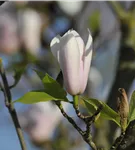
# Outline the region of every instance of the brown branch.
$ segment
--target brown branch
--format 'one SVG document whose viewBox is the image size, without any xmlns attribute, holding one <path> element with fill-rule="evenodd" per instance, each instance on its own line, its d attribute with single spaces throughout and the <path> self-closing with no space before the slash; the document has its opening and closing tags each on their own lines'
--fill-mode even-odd
<svg viewBox="0 0 135 150">
<path fill-rule="evenodd" d="M 55 101 L 56 106 L 57 105 L 60 110 L 62 114 L 73 126 L 83 137 L 85 133 L 80 129 L 82 128 L 79 128 L 73 119 L 67 115 L 67 114 L 64 110 L 62 105 L 60 101 Z"/>
<path fill-rule="evenodd" d="M 134 120 L 130 122 L 125 132 L 122 132 L 120 136 L 116 139 L 114 143 L 111 147 L 110 150 L 134 150 L 135 148 L 135 120 Z"/>
<path fill-rule="evenodd" d="M 91 130 L 91 126 L 93 122 L 94 122 L 96 117 L 101 111 L 103 107 L 104 106 L 100 105 L 95 113 L 91 116 L 85 116 L 80 112 L 78 102 L 76 103 L 78 104 L 73 103 L 73 106 L 78 117 L 85 122 L 86 126 L 86 132 L 85 130 L 84 140 L 89 142 L 92 148 L 96 150 L 97 148 L 95 144 L 92 139 L 92 136 L 90 132 Z"/>
<path fill-rule="evenodd" d="M 131 121 L 125 132 L 125 134 L 121 142 L 116 150 L 134 150 L 135 148 L 135 120 L 134 120 L 132 121 Z"/>
<path fill-rule="evenodd" d="M 91 126 L 93 122 L 94 122 L 96 117 L 101 111 L 103 107 L 104 106 L 100 105 L 95 113 L 90 117 L 88 116 L 87 118 L 87 115 L 84 119 L 84 120 L 86 124 L 86 129 L 85 134 L 86 132 L 85 137 L 86 139 L 91 142 L 91 145 L 96 149 L 98 148 L 96 146 L 92 139 L 92 137 L 90 133 Z"/>
<path fill-rule="evenodd" d="M 124 137 L 125 133 L 126 132 L 121 132 L 121 134 L 115 141 L 111 147 L 110 150 L 114 150 L 117 149 L 117 148 L 122 141 Z"/>
<path fill-rule="evenodd" d="M 16 111 L 13 105 L 12 100 L 11 94 L 8 83 L 5 73 L 5 71 L 2 64 L 2 60 L 0 60 L 0 73 L 4 87 L 2 89 L 4 90 L 2 90 L 4 94 L 5 98 L 5 105 L 8 109 L 14 124 L 19 140 L 22 150 L 26 150 L 26 147 L 23 135 L 20 124 L 19 123 L 19 122 Z"/>
<path fill-rule="evenodd" d="M 94 122 L 96 117 L 100 112 L 102 109 L 102 105 L 100 105 L 95 113 L 91 116 L 85 116 L 79 111 L 79 107 L 78 102 L 79 95 L 75 95 L 77 96 L 74 96 L 73 104 L 72 102 L 70 102 L 73 106 L 78 117 L 84 121 L 86 125 L 86 131 L 83 131 L 70 116 L 68 116 L 66 112 L 64 110 L 62 105 L 60 101 L 55 101 L 55 103 L 58 107 L 60 110 L 62 114 L 72 125 L 80 134 L 84 140 L 93 150 L 97 150 L 97 148 L 95 144 L 92 139 L 92 136 L 90 132 L 91 126 L 93 122 Z M 61 70 L 56 79 L 57 83 L 58 81 L 60 85 L 63 86 L 63 77 L 62 72 Z"/>
<path fill-rule="evenodd" d="M 99 108 L 95 113 L 93 116 L 89 117 L 89 119 L 87 119 L 86 131 L 82 131 L 82 130 L 71 117 L 67 115 L 67 114 L 64 110 L 62 105 L 60 101 L 55 101 L 55 103 L 58 107 L 60 110 L 62 114 L 72 125 L 80 134 L 84 140 L 93 150 L 97 150 L 97 148 L 95 144 L 92 140 L 92 137 L 90 133 L 90 129 L 91 125 L 94 120 L 94 118 L 95 118 L 98 113 L 99 115 L 100 110 L 101 112 L 101 107 L 99 107 Z"/>
</svg>

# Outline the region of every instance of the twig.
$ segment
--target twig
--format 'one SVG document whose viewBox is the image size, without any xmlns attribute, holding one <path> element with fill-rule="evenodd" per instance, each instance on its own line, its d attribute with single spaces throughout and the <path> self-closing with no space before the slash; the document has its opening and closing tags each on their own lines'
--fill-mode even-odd
<svg viewBox="0 0 135 150">
<path fill-rule="evenodd" d="M 84 117 L 84 121 L 86 125 L 86 129 L 85 134 L 86 132 L 85 137 L 85 139 L 89 141 L 91 146 L 94 150 L 97 150 L 97 148 L 95 144 L 92 139 L 92 137 L 90 131 L 92 123 L 96 120 L 95 119 L 97 116 L 101 111 L 103 107 L 104 106 L 100 105 L 99 106 L 95 113 L 91 116 L 86 116 Z"/>
<path fill-rule="evenodd" d="M 135 146 L 135 120 L 134 120 L 130 122 L 125 132 L 125 134 L 121 142 L 117 148 L 117 150 L 134 150 Z"/>
<path fill-rule="evenodd" d="M 95 150 L 97 150 L 97 148 L 95 144 L 92 139 L 92 137 L 90 133 L 91 126 L 93 122 L 94 122 L 97 115 L 99 114 L 103 107 L 104 106 L 100 105 L 95 113 L 91 116 L 85 116 L 80 112 L 78 103 L 79 97 L 79 95 L 75 95 L 77 96 L 73 96 L 73 106 L 78 117 L 84 121 L 86 125 L 86 129 L 84 139 L 86 142 L 87 140 L 89 144 L 90 142 L 90 146 Z"/>
<path fill-rule="evenodd" d="M 126 132 L 121 132 L 121 134 L 115 141 L 111 147 L 110 150 L 114 150 L 117 149 L 117 148 L 122 141 L 124 137 L 125 133 Z"/>
<path fill-rule="evenodd" d="M 134 120 L 130 122 L 125 132 L 122 132 L 120 136 L 116 139 L 113 145 L 112 145 L 110 150 L 115 150 L 113 149 L 118 150 L 130 150 L 131 148 L 132 147 L 134 149 L 134 147 L 131 146 L 133 145 L 134 145 L 135 141 L 134 135 L 135 133 L 135 120 Z"/>
<path fill-rule="evenodd" d="M 4 94 L 5 98 L 5 105 L 8 109 L 14 124 L 19 140 L 22 150 L 26 150 L 26 146 L 23 135 L 20 124 L 19 123 L 19 122 L 16 111 L 13 105 L 12 100 L 11 94 L 8 83 L 5 73 L 5 71 L 2 64 L 2 60 L 0 60 L 0 73 L 4 87 L 2 89 L 4 90 L 2 90 Z"/>
<path fill-rule="evenodd" d="M 68 116 L 66 112 L 64 110 L 62 105 L 60 101 L 55 101 L 55 103 L 58 107 L 60 110 L 62 114 L 74 127 L 83 137 L 85 133 L 85 132 L 82 131 L 81 128 L 78 127 L 78 126 L 72 118 Z"/>
<path fill-rule="evenodd" d="M 91 141 L 92 145 L 94 146 L 96 145 L 92 142 L 92 138 L 90 132 L 90 128 L 92 124 L 95 120 L 96 116 L 100 113 L 103 107 L 104 106 L 100 105 L 95 113 L 90 117 L 86 117 L 84 120 L 86 124 L 86 135 L 85 135 L 88 140 Z"/>
<path fill-rule="evenodd" d="M 90 132 L 89 131 L 90 131 L 90 126 L 88 126 L 88 128 L 89 130 L 83 131 L 82 130 L 75 122 L 72 118 L 68 116 L 64 110 L 62 105 L 60 101 L 55 101 L 55 103 L 58 107 L 60 110 L 62 114 L 73 126 L 80 134 L 84 140 L 93 150 L 97 150 L 95 143 L 93 142 L 91 136 L 90 136 L 87 136 L 87 132 L 89 132 L 89 133 L 89 135 L 90 135 Z"/>
<path fill-rule="evenodd" d="M 85 116 L 80 112 L 78 103 L 79 95 L 73 97 L 74 101 L 73 102 L 73 106 L 78 117 L 84 121 L 85 123 L 90 125 L 94 122 L 97 115 L 99 114 L 103 107 L 102 104 L 100 104 L 96 112 L 91 116 Z"/>
<path fill-rule="evenodd" d="M 89 116 L 85 118 L 85 122 L 89 124 L 91 127 L 91 125 L 95 120 L 95 119 L 101 111 L 103 109 L 103 105 L 101 104 L 100 104 L 97 109 L 95 113 L 91 116 L 89 118 Z"/>
<path fill-rule="evenodd" d="M 99 106 L 99 107 L 93 116 L 90 116 L 92 117 L 82 115 L 80 111 L 79 110 L 78 99 L 79 101 L 79 95 L 75 95 L 77 96 L 73 96 L 73 102 L 74 103 L 70 102 L 73 106 L 78 117 L 84 121 L 86 125 L 86 131 L 83 131 L 70 116 L 68 116 L 66 112 L 64 110 L 62 105 L 60 101 L 55 101 L 55 103 L 58 107 L 60 110 L 62 114 L 72 125 L 80 134 L 84 140 L 93 150 L 97 150 L 97 148 L 95 144 L 92 139 L 92 137 L 90 133 L 91 124 L 94 122 L 95 118 L 100 112 L 102 108 L 102 106 Z M 58 81 L 62 87 L 64 85 L 62 84 L 61 83 L 62 73 L 61 70 L 56 79 L 57 83 Z"/>
</svg>

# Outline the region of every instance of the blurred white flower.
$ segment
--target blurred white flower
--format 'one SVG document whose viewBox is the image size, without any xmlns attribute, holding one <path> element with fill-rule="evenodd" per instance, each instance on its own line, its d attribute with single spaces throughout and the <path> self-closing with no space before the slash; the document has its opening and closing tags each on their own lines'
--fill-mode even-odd
<svg viewBox="0 0 135 150">
<path fill-rule="evenodd" d="M 83 6 L 84 1 L 57 1 L 57 2 L 59 6 L 67 15 L 74 16 L 78 14 L 81 10 Z"/>
<path fill-rule="evenodd" d="M 54 105 L 49 102 L 43 102 L 35 104 L 33 106 L 23 113 L 19 115 L 19 120 L 21 125 L 27 133 L 32 141 L 38 143 L 51 139 L 53 136 L 55 129 L 60 121 L 63 117 L 58 108 Z M 64 107 L 67 108 L 68 106 Z"/>
<path fill-rule="evenodd" d="M 0 51 L 6 54 L 12 54 L 18 51 L 19 47 L 19 43 L 17 29 L 17 22 L 10 14 L 3 12 L 0 15 Z"/>
<path fill-rule="evenodd" d="M 20 28 L 21 32 L 21 38 L 22 42 L 26 48 L 29 52 L 35 55 L 37 55 L 39 51 L 41 45 L 40 41 L 40 37 L 42 21 L 39 14 L 35 11 L 31 9 L 28 9 L 26 10 L 22 12 L 22 11 L 20 12 L 18 17 L 19 21 Z"/>
</svg>

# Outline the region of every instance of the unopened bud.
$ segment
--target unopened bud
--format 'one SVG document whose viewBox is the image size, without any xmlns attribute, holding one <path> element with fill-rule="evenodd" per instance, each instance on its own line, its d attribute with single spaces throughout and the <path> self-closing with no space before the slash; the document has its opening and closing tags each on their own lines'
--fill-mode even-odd
<svg viewBox="0 0 135 150">
<path fill-rule="evenodd" d="M 119 88 L 118 90 L 119 94 L 118 96 L 117 107 L 118 113 L 120 117 L 120 121 L 122 132 L 125 131 L 125 130 L 127 126 L 128 117 L 129 109 L 129 105 L 127 95 L 124 89 L 123 88 Z"/>
</svg>

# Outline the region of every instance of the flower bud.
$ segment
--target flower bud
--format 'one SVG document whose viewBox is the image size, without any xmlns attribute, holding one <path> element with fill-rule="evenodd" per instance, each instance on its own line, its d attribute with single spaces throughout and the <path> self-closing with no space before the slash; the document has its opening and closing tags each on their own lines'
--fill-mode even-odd
<svg viewBox="0 0 135 150">
<path fill-rule="evenodd" d="M 58 61 L 63 74 L 64 82 L 65 87 L 68 93 L 72 95 L 82 94 L 84 91 L 86 87 L 88 78 L 89 70 L 91 62 L 92 56 L 92 39 L 89 29 L 88 32 L 89 33 L 87 42 L 85 47 L 85 45 L 84 42 L 78 33 L 74 30 L 70 30 L 61 37 L 59 35 L 52 39 L 50 46 L 53 54 L 57 59 Z"/>
<path fill-rule="evenodd" d="M 128 117 L 129 109 L 129 105 L 127 95 L 124 89 L 123 88 L 119 88 L 118 90 L 119 94 L 117 104 L 118 113 L 120 117 L 120 122 L 122 130 L 122 131 L 126 131 L 125 130 L 127 126 Z"/>
</svg>

